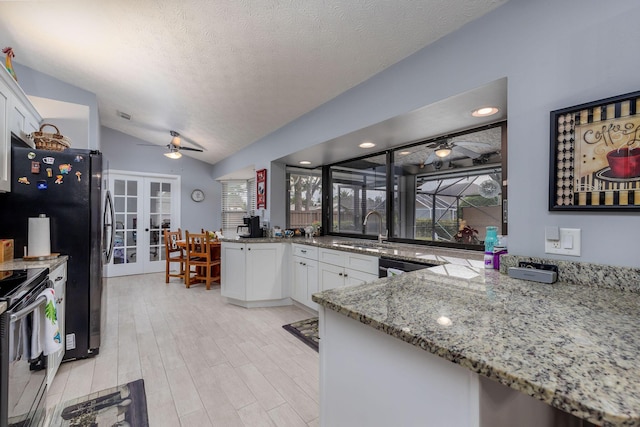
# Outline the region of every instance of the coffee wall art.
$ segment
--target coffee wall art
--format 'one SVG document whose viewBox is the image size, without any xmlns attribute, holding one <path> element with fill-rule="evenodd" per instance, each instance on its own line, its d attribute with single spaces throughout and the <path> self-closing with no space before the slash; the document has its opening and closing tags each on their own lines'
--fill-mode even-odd
<svg viewBox="0 0 640 427">
<path fill-rule="evenodd" d="M 549 210 L 640 210 L 640 91 L 628 94 L 614 97 L 551 112 L 551 138 Z"/>
</svg>

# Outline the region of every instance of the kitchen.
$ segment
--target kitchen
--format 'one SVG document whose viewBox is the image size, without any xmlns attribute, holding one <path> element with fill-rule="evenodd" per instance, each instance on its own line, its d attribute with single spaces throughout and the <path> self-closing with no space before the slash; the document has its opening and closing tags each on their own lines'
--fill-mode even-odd
<svg viewBox="0 0 640 427">
<path fill-rule="evenodd" d="M 189 197 L 197 178 L 190 182 L 183 179 L 183 204 L 182 223 L 186 228 L 219 227 L 216 211 L 221 195 L 221 185 L 213 180 L 246 169 L 267 169 L 269 200 L 264 216 L 272 225 L 285 223 L 284 169 L 281 165 L 272 161 L 343 135 L 481 86 L 506 76 L 508 81 L 509 135 L 509 253 L 544 258 L 544 234 L 546 225 L 582 229 L 582 254 L 578 261 L 637 269 L 638 259 L 634 243 L 639 238 L 634 214 L 620 212 L 575 214 L 548 211 L 549 112 L 560 108 L 631 92 L 637 90 L 637 80 L 633 71 L 634 59 L 626 54 L 633 51 L 637 31 L 631 18 L 638 9 L 634 2 L 621 2 L 610 8 L 594 2 L 534 2 L 512 1 L 420 51 L 293 122 L 260 139 L 250 147 L 219 162 L 211 168 L 202 168 L 202 182 L 211 182 L 205 189 L 205 205 L 194 204 Z M 152 165 L 135 159 L 149 159 L 149 152 L 137 146 L 138 140 L 104 127 L 96 127 L 93 140 L 108 158 L 116 159 L 123 150 L 128 155 L 112 168 L 165 173 L 171 168 L 188 170 L 196 162 L 176 167 L 168 160 L 160 159 Z M 53 80 L 44 75 L 16 66 L 22 85 L 27 93 L 44 97 L 40 82 Z M 91 95 L 76 89 L 72 91 L 59 90 L 61 102 L 78 102 L 78 97 Z M 602 59 L 607 56 L 625 58 L 630 63 L 623 66 Z M 197 219 L 199 209 L 212 221 L 202 225 Z M 97 115 L 97 103 L 94 99 L 90 112 Z M 600 28 L 616 28 L 611 32 L 595 30 Z"/>
</svg>

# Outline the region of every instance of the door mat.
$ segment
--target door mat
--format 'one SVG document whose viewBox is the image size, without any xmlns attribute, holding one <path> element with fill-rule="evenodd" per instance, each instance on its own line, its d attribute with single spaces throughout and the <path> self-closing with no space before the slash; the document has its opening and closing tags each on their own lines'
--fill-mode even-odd
<svg viewBox="0 0 640 427">
<path fill-rule="evenodd" d="M 284 329 L 291 333 L 317 352 L 319 348 L 318 321 L 318 317 L 314 317 L 312 318 L 295 322 L 283 326 Z"/>
<path fill-rule="evenodd" d="M 109 427 L 116 426 L 149 427 L 145 392 L 143 379 L 140 379 L 130 383 L 101 391 L 82 397 L 58 404 L 50 415 L 50 427 Z"/>
</svg>

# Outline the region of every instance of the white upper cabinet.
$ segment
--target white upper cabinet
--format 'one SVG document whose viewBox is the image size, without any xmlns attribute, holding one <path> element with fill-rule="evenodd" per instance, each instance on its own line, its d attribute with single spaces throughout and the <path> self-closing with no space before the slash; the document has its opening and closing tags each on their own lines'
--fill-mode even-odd
<svg viewBox="0 0 640 427">
<path fill-rule="evenodd" d="M 7 192 L 11 190 L 11 133 L 13 133 L 21 139 L 26 141 L 26 135 L 39 129 L 39 124 L 42 120 L 40 115 L 22 90 L 9 74 L 4 67 L 0 66 L 0 192 Z M 34 146 L 31 141 L 30 145 Z"/>
</svg>

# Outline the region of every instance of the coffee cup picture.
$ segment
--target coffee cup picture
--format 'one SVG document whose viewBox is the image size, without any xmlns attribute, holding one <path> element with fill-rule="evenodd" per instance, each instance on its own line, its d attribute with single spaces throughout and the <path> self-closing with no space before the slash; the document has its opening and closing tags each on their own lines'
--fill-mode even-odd
<svg viewBox="0 0 640 427">
<path fill-rule="evenodd" d="M 617 178 L 627 178 L 640 177 L 640 148 L 636 147 L 634 148 L 622 147 L 611 151 L 606 154 L 606 157 L 611 171 L 611 175 Z"/>
</svg>

